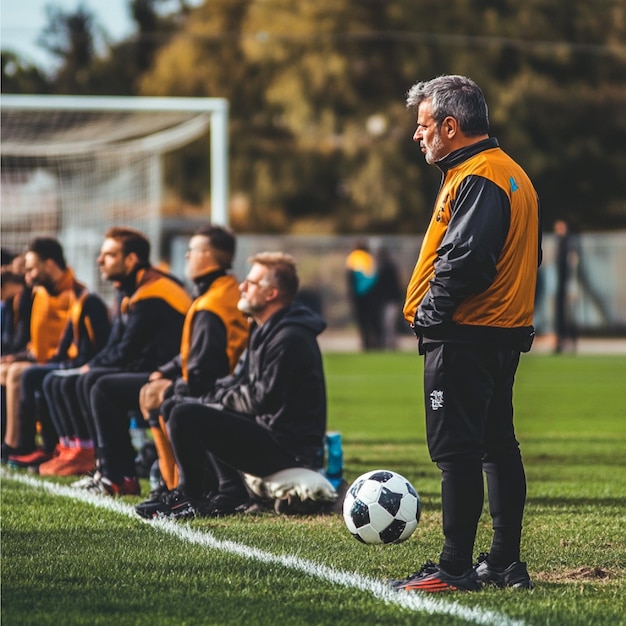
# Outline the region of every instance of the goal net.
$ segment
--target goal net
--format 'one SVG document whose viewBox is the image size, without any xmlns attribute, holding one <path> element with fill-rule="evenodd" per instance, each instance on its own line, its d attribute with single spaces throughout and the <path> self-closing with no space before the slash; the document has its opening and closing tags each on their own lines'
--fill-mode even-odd
<svg viewBox="0 0 626 626">
<path fill-rule="evenodd" d="M 2 95 L 1 104 L 1 224 L 2 246 L 16 252 L 22 250 L 35 235 L 55 236 L 62 242 L 69 263 L 78 271 L 79 277 L 93 288 L 107 291 L 100 281 L 95 261 L 105 231 L 112 225 L 123 225 L 143 231 L 152 243 L 154 263 L 163 255 L 165 206 L 177 194 L 166 182 L 168 168 L 182 168 L 184 164 L 172 165 L 172 157 L 194 142 L 207 138 L 207 171 L 200 174 L 210 185 L 209 198 L 198 202 L 196 214 L 221 225 L 227 225 L 227 103 L 224 99 L 204 98 L 164 98 L 13 96 Z"/>
</svg>

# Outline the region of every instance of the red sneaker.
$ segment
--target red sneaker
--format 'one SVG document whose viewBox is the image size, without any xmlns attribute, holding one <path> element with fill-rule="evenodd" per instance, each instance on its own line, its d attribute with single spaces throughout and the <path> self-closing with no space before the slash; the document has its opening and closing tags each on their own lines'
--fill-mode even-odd
<svg viewBox="0 0 626 626">
<path fill-rule="evenodd" d="M 8 462 L 9 467 L 18 468 L 38 467 L 43 463 L 53 458 L 54 453 L 45 451 L 41 449 L 38 449 L 31 453 L 24 455 L 10 455 Z"/>
<path fill-rule="evenodd" d="M 93 448 L 74 448 L 65 448 L 60 455 L 47 462 L 40 465 L 39 470 L 40 475 L 70 476 L 87 474 L 95 469 L 95 453 Z"/>
</svg>

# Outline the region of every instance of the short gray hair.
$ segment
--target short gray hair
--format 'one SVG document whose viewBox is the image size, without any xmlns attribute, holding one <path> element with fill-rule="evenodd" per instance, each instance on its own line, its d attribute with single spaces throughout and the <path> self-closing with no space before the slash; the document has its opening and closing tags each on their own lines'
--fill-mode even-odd
<svg viewBox="0 0 626 626">
<path fill-rule="evenodd" d="M 406 103 L 408 108 L 417 110 L 422 102 L 427 100 L 431 102 L 433 117 L 438 127 L 448 115 L 456 119 L 462 132 L 469 137 L 487 134 L 489 130 L 488 108 L 481 88 L 472 80 L 464 76 L 456 75 L 443 75 L 428 81 L 419 82 L 412 86 L 407 94 Z"/>
<path fill-rule="evenodd" d="M 280 252 L 261 252 L 249 258 L 248 261 L 251 264 L 259 264 L 265 266 L 268 270 L 270 280 L 273 280 L 275 286 L 281 294 L 283 300 L 290 303 L 296 296 L 299 286 L 299 280 L 297 272 L 295 259 L 291 255 Z"/>
</svg>

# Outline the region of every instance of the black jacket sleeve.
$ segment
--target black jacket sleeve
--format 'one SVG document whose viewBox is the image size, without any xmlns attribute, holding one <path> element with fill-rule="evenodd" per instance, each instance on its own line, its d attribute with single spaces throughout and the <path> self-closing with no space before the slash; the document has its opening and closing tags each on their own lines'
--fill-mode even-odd
<svg viewBox="0 0 626 626">
<path fill-rule="evenodd" d="M 111 329 L 108 311 L 105 304 L 100 297 L 94 294 L 89 294 L 85 300 L 79 322 L 79 332 L 78 355 L 70 360 L 67 353 L 73 339 L 73 326 L 70 320 L 56 355 L 52 360 L 59 361 L 59 369 L 69 369 L 81 366 L 86 363 L 106 345 Z M 94 337 L 89 336 L 87 328 L 87 322 L 91 328 Z"/>
<path fill-rule="evenodd" d="M 169 316 L 169 307 L 166 302 L 158 298 L 151 298 L 135 303 L 133 312 L 127 316 L 126 324 L 119 318 L 117 328 L 113 328 L 118 336 L 108 342 L 106 347 L 92 360 L 91 365 L 96 366 L 125 366 L 132 362 L 140 356 L 146 345 L 150 343 L 153 339 L 157 329 L 163 325 L 163 320 Z"/>
<path fill-rule="evenodd" d="M 225 324 L 217 314 L 206 310 L 200 310 L 194 315 L 190 351 L 187 365 L 188 377 L 187 384 L 190 396 L 200 396 L 205 394 L 213 388 L 217 379 L 229 375 L 229 364 L 226 351 L 227 343 L 227 336 Z"/>
</svg>

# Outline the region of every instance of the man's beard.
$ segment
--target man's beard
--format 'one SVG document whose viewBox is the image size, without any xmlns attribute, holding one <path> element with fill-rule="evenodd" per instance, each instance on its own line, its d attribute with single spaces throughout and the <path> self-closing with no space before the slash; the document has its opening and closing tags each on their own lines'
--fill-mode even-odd
<svg viewBox="0 0 626 626">
<path fill-rule="evenodd" d="M 253 313 L 253 309 L 250 304 L 245 297 L 240 297 L 240 298 L 237 304 L 237 309 L 247 315 L 252 315 Z"/>
<path fill-rule="evenodd" d="M 50 294 L 54 294 L 55 290 L 55 284 L 50 278 L 46 276 L 35 281 L 35 285 L 41 286 Z"/>
<path fill-rule="evenodd" d="M 430 146 L 426 150 L 425 154 L 424 154 L 426 162 L 430 165 L 432 165 L 448 155 L 444 154 L 443 155 L 444 149 L 443 143 L 440 137 L 441 136 L 437 136 Z"/>
</svg>

